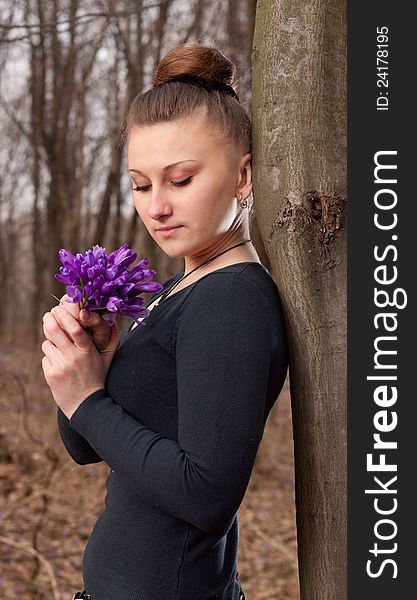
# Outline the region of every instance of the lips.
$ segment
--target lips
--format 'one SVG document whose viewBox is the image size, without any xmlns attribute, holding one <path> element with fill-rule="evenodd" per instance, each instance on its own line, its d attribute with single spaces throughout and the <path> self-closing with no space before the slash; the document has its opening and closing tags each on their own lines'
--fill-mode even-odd
<svg viewBox="0 0 417 600">
<path fill-rule="evenodd" d="M 170 226 L 158 228 L 157 231 L 164 231 L 178 228 L 182 226 L 183 225 L 178 225 L 180 226 Z"/>
<path fill-rule="evenodd" d="M 156 230 L 156 232 L 159 236 L 159 237 L 163 239 L 174 238 L 180 235 L 181 234 L 177 233 L 181 228 L 182 230 L 182 225 L 178 226 L 174 226 L 167 228 L 161 228 Z"/>
</svg>

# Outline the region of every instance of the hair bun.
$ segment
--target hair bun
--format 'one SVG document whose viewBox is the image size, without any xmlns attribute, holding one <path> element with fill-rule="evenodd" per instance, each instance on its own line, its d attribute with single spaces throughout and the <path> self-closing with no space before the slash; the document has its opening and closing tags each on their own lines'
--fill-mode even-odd
<svg viewBox="0 0 417 600">
<path fill-rule="evenodd" d="M 232 152 L 242 156 L 251 152 L 251 118 L 233 87 L 238 63 L 224 55 L 216 46 L 190 45 L 181 44 L 168 51 L 161 59 L 156 69 L 153 86 L 135 96 L 129 108 L 124 129 L 128 142 L 131 132 L 137 127 L 145 126 L 174 121 L 195 115 L 195 111 L 202 110 L 198 117 L 204 116 L 206 126 L 218 135 L 220 147 L 232 147 Z"/>
<path fill-rule="evenodd" d="M 236 71 L 234 63 L 229 59 L 217 48 L 200 45 L 174 47 L 161 60 L 156 70 L 153 84 L 156 86 L 170 81 L 181 76 L 192 76 L 197 77 L 214 84 L 225 84 L 231 86 L 236 83 Z"/>
</svg>

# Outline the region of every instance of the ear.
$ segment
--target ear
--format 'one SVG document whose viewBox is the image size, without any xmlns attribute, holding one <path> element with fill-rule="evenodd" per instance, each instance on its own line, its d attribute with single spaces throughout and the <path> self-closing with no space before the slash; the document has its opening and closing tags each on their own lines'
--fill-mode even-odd
<svg viewBox="0 0 417 600">
<path fill-rule="evenodd" d="M 252 180 L 251 157 L 252 159 L 250 152 L 242 156 L 239 162 L 239 174 L 238 185 L 236 191 L 236 196 L 239 200 L 240 197 L 246 198 L 252 193 L 253 187 Z"/>
</svg>

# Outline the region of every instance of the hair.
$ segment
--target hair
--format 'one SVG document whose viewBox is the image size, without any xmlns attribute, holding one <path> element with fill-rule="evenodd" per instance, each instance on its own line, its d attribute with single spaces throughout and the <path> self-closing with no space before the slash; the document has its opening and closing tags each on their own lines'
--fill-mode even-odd
<svg viewBox="0 0 417 600">
<path fill-rule="evenodd" d="M 134 127 L 175 120 L 190 115 L 194 110 L 206 108 L 206 117 L 209 125 L 219 131 L 225 144 L 229 144 L 241 155 L 251 152 L 251 120 L 249 114 L 238 100 L 223 90 L 209 89 L 187 82 L 171 81 L 177 76 L 196 76 L 215 84 L 228 84 L 235 90 L 236 82 L 236 68 L 233 62 L 217 48 L 197 44 L 188 46 L 184 44 L 173 48 L 160 60 L 155 73 L 152 88 L 135 96 L 129 108 L 126 119 L 122 126 L 122 142 L 128 141 L 130 133 Z"/>
</svg>

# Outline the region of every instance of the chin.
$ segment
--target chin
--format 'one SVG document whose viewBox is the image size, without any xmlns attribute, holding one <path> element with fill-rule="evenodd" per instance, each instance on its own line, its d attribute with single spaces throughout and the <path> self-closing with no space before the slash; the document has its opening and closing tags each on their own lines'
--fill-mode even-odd
<svg viewBox="0 0 417 600">
<path fill-rule="evenodd" d="M 168 256 L 173 259 L 175 259 L 184 258 L 184 254 L 181 252 L 176 252 L 173 250 L 169 250 L 162 248 L 160 249 Z"/>
<path fill-rule="evenodd" d="M 163 253 L 171 258 L 175 259 L 176 258 L 182 258 L 184 257 L 184 253 L 179 249 L 178 250 L 173 247 L 172 246 L 171 248 L 169 244 L 161 244 L 155 241 Z"/>
</svg>

